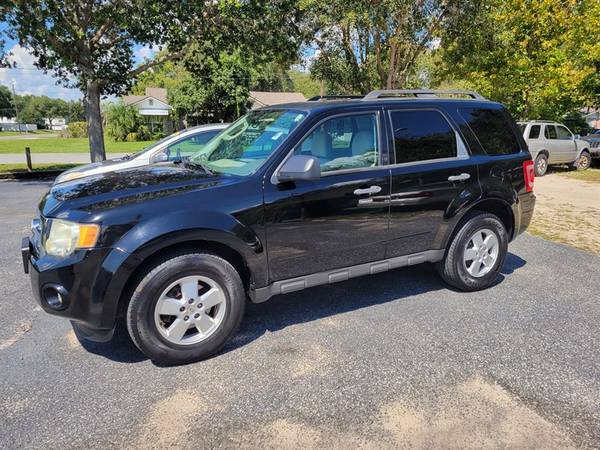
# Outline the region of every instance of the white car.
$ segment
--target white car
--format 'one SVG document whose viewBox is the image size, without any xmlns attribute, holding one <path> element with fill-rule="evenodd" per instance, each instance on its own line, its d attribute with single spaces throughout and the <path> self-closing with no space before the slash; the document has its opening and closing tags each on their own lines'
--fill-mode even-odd
<svg viewBox="0 0 600 450">
<path fill-rule="evenodd" d="M 520 129 L 527 144 L 534 163 L 535 175 L 539 177 L 544 175 L 550 165 L 568 164 L 571 167 L 578 170 L 585 170 L 589 168 L 591 164 L 590 144 L 572 133 L 567 127 L 562 124 L 553 121 L 534 120 L 527 122 L 519 122 Z"/>
<path fill-rule="evenodd" d="M 201 149 L 205 144 L 230 124 L 210 124 L 189 128 L 169 135 L 137 153 L 119 158 L 79 166 L 61 173 L 55 180 L 55 184 L 102 173 L 118 170 L 133 168 L 155 163 L 180 160 L 187 157 Z"/>
</svg>

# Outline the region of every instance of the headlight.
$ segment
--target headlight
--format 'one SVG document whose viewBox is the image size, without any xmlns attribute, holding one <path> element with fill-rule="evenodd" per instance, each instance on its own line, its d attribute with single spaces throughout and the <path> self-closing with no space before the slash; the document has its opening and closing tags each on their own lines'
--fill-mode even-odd
<svg viewBox="0 0 600 450">
<path fill-rule="evenodd" d="M 94 224 L 83 224 L 57 219 L 52 219 L 48 221 L 49 230 L 44 245 L 46 252 L 50 255 L 62 257 L 70 255 L 77 249 L 94 247 L 97 241 L 99 233 L 99 226 Z"/>
<path fill-rule="evenodd" d="M 60 183 L 64 182 L 69 181 L 83 177 L 85 174 L 84 172 L 80 172 L 74 171 L 76 172 L 70 172 L 63 175 L 59 175 L 57 178 L 56 183 Z"/>
</svg>

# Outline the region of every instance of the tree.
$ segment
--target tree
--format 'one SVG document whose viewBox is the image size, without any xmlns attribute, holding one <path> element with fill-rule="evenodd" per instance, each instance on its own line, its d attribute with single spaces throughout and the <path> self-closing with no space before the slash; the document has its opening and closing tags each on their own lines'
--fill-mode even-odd
<svg viewBox="0 0 600 450">
<path fill-rule="evenodd" d="M 600 4 L 595 0 L 534 0 L 526 2 L 519 0 L 490 0 L 472 16 L 472 26 L 450 30 L 445 37 L 440 50 L 444 64 L 440 66 L 448 77 L 464 80 L 487 97 L 503 102 L 515 116 L 527 119 L 560 119 L 566 113 L 587 104 L 597 104 L 600 97 L 598 71 L 600 64 L 600 49 L 598 43 L 598 30 L 600 26 Z"/>
<path fill-rule="evenodd" d="M 15 115 L 14 105 L 13 102 L 12 93 L 5 85 L 0 85 L 0 117 L 4 117 L 13 118 Z"/>
<path fill-rule="evenodd" d="M 105 156 L 100 105 L 101 96 L 110 94 L 119 95 L 127 91 L 136 77 L 150 68 L 182 56 L 194 41 L 203 53 L 214 52 L 230 42 L 251 40 L 256 46 L 271 50 L 263 52 L 267 56 L 297 51 L 297 45 L 284 45 L 297 38 L 295 2 L 290 0 L 240 2 L 233 0 L 221 0 L 209 2 L 182 2 L 175 0 L 104 1 L 100 0 L 8 0 L 7 19 L 10 33 L 17 38 L 22 46 L 28 47 L 37 60 L 36 64 L 39 68 L 50 71 L 65 85 L 79 88 L 84 94 L 92 160 L 103 160 Z M 136 45 L 156 45 L 170 49 L 161 56 L 135 67 L 134 49 Z"/>
<path fill-rule="evenodd" d="M 129 133 L 137 133 L 143 122 L 142 118 L 135 107 L 121 103 L 117 103 L 109 105 L 106 112 L 107 132 L 115 141 L 125 141 Z"/>
<path fill-rule="evenodd" d="M 306 98 L 310 98 L 316 96 L 320 94 L 320 83 L 314 80 L 309 73 L 305 73 L 295 70 L 289 70 L 288 75 L 292 83 L 293 88 L 291 90 L 302 93 Z"/>
<path fill-rule="evenodd" d="M 376 88 L 394 89 L 405 86 L 415 66 L 415 61 L 425 51 L 435 45 L 443 31 L 454 23 L 462 20 L 478 0 L 435 0 L 423 2 L 408 0 L 361 0 L 349 1 L 335 0 L 327 2 L 312 0 L 310 6 L 312 26 L 316 33 L 315 42 L 319 52 L 310 69 L 314 78 L 327 81 L 334 92 L 343 93 L 351 92 L 360 93 Z"/>
</svg>

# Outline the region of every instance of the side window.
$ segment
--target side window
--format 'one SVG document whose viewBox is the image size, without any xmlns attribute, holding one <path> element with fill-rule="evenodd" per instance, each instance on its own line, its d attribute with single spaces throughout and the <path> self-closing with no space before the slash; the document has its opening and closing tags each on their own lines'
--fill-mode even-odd
<svg viewBox="0 0 600 450">
<path fill-rule="evenodd" d="M 557 133 L 558 139 L 565 140 L 570 140 L 572 139 L 572 135 L 568 129 L 562 126 L 556 126 Z"/>
<path fill-rule="evenodd" d="M 169 146 L 166 151 L 169 161 L 179 160 L 190 156 L 203 148 L 206 143 L 220 132 L 220 130 L 210 130 L 187 137 Z"/>
<path fill-rule="evenodd" d="M 488 155 L 512 154 L 520 152 L 520 146 L 516 136 L 508 120 L 506 113 L 501 109 L 477 108 L 459 108 L 459 112 L 477 138 Z"/>
<path fill-rule="evenodd" d="M 394 137 L 395 164 L 452 157 L 457 156 L 457 147 L 456 134 L 447 121 L 440 112 L 428 110 L 416 111 L 396 111 L 390 112 Z"/>
<path fill-rule="evenodd" d="M 376 114 L 365 114 L 339 117 L 328 120 L 317 126 L 302 142 L 294 151 L 295 154 L 315 156 L 320 160 L 321 172 L 377 166 L 379 153 Z"/>
<path fill-rule="evenodd" d="M 557 132 L 555 126 L 551 125 L 546 125 L 545 128 L 544 132 L 546 139 L 553 139 L 551 140 L 557 139 Z"/>
<path fill-rule="evenodd" d="M 541 127 L 540 125 L 532 125 L 530 129 L 528 138 L 531 139 L 538 139 L 540 135 Z"/>
</svg>

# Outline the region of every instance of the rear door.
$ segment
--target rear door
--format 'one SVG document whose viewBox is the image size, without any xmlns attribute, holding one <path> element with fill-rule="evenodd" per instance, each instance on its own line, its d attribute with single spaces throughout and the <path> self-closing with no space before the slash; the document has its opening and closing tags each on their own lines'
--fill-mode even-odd
<svg viewBox="0 0 600 450">
<path fill-rule="evenodd" d="M 382 109 L 375 109 L 331 116 L 316 123 L 291 152 L 295 154 L 316 156 L 321 164 L 321 176 L 320 180 L 279 183 L 273 181 L 272 172 L 265 181 L 264 196 L 269 268 L 271 282 L 384 259 L 389 216 L 390 171 L 381 164 L 387 147 L 382 137 Z"/>
<path fill-rule="evenodd" d="M 388 111 L 387 118 L 390 129 L 393 164 L 391 168 L 390 238 L 386 258 L 416 253 L 427 250 L 440 248 L 444 245 L 439 239 L 448 224 L 445 220 L 448 212 L 459 204 L 479 195 L 480 191 L 477 174 L 477 165 L 471 158 L 457 128 L 445 112 L 434 107 L 395 107 Z"/>
</svg>

